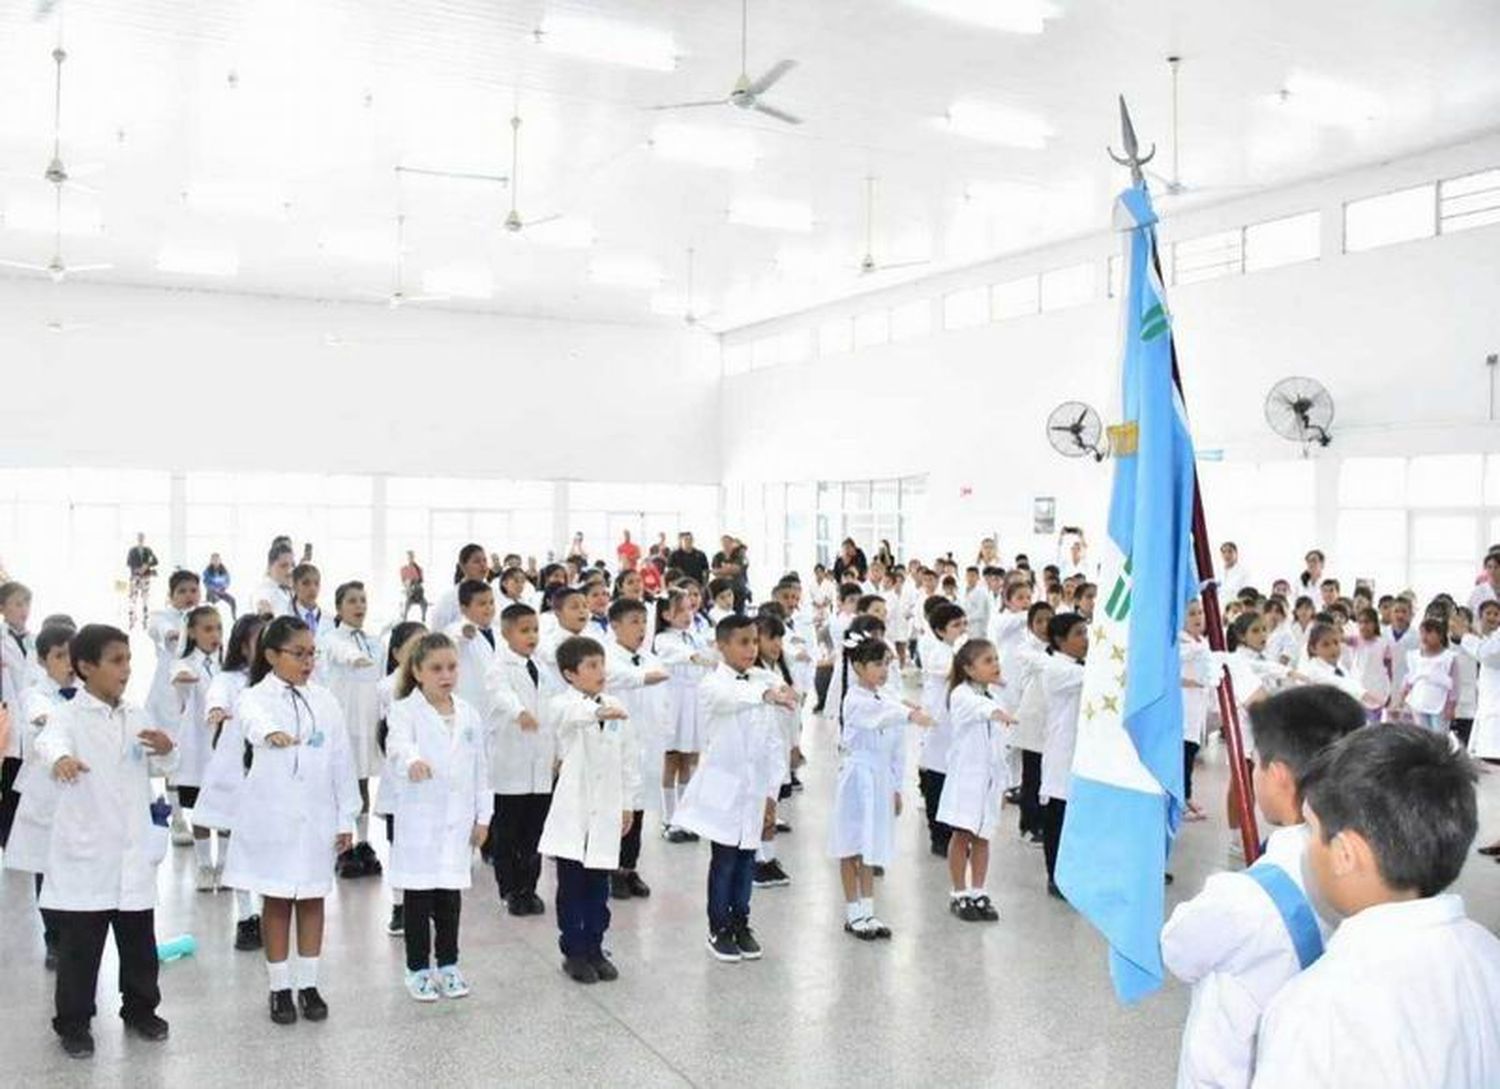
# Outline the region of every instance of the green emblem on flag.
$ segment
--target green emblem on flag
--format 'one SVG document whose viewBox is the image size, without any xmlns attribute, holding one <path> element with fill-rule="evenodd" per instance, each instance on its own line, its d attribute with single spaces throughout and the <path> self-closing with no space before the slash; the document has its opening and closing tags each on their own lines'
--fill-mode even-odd
<svg viewBox="0 0 1500 1089">
<path fill-rule="evenodd" d="M 1131 562 L 1127 560 L 1118 576 L 1105 605 L 1106 615 L 1118 622 L 1122 622 L 1129 616 L 1131 600 L 1131 588 L 1130 584 Z"/>
<path fill-rule="evenodd" d="M 1143 342 L 1153 341 L 1165 333 L 1168 327 L 1168 319 L 1160 303 L 1156 303 L 1144 313 L 1142 320 L 1141 338 Z"/>
</svg>

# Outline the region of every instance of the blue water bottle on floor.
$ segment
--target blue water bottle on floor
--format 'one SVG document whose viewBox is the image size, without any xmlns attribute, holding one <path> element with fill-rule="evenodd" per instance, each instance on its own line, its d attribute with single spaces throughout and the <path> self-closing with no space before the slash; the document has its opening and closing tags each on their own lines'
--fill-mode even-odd
<svg viewBox="0 0 1500 1089">
<path fill-rule="evenodd" d="M 192 956 L 196 953 L 197 945 L 196 940 L 192 934 L 182 934 L 158 944 L 157 952 L 159 961 L 163 963 L 167 963 Z"/>
</svg>

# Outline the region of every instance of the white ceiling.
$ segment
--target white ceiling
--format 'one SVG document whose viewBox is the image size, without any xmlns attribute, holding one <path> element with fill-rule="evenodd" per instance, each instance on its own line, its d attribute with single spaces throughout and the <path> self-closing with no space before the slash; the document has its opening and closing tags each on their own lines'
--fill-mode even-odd
<svg viewBox="0 0 1500 1089">
<path fill-rule="evenodd" d="M 1491 0 L 1275 0 L 1229 5 L 1190 0 L 1057 0 L 1042 35 L 1007 34 L 943 18 L 908 0 L 750 0 L 750 74 L 786 56 L 800 62 L 769 97 L 807 120 L 800 128 L 727 108 L 669 115 L 643 110 L 652 103 L 725 95 L 739 71 L 739 5 L 733 0 L 64 0 L 39 20 L 35 0 L 10 0 L 0 12 L 0 257 L 46 263 L 53 246 L 45 228 L 56 11 L 65 15 L 64 161 L 102 167 L 85 180 L 98 194 L 68 194 L 64 257 L 72 263 L 113 262 L 116 268 L 78 278 L 337 299 L 391 289 L 392 265 L 348 253 L 391 244 L 398 201 L 406 220 L 406 291 L 419 292 L 430 270 L 493 281 L 490 299 L 450 299 L 443 307 L 652 323 L 651 289 L 603 286 L 588 279 L 590 261 L 646 257 L 663 269 L 662 295 L 683 294 L 688 247 L 696 251 L 696 309 L 721 329 L 855 291 L 864 243 L 864 177 L 878 177 L 874 253 L 884 261 L 931 257 L 933 264 L 884 277 L 921 274 L 1101 228 L 1122 173 L 1103 154 L 1118 139 L 1115 93 L 1128 96 L 1143 143 L 1168 141 L 1168 54 L 1181 53 L 1182 177 L 1195 185 L 1264 187 L 1396 156 L 1492 129 L 1500 115 L 1500 7 Z M 549 12 L 599 14 L 671 33 L 678 56 L 674 72 L 648 71 L 563 57 L 535 43 L 533 32 Z M 501 231 L 509 190 L 484 183 L 397 178 L 396 165 L 508 174 L 510 114 L 523 116 L 520 213 L 531 218 L 560 213 L 592 224 L 590 248 L 555 249 Z M 747 133 L 756 148 L 754 169 L 738 172 L 668 163 L 648 146 L 654 126 L 671 118 Z M 1041 150 L 977 143 L 942 130 L 935 121 L 957 99 L 977 99 L 1041 117 L 1054 133 Z M 1327 80 L 1369 96 L 1368 117 L 1319 123 L 1274 100 L 1280 88 Z M 730 202 L 749 197 L 807 202 L 815 222 L 809 235 L 728 224 Z M 156 269 L 164 245 L 236 254 L 239 272 L 225 279 Z M 1023 187 L 1003 212 L 963 197 L 974 182 Z"/>
</svg>

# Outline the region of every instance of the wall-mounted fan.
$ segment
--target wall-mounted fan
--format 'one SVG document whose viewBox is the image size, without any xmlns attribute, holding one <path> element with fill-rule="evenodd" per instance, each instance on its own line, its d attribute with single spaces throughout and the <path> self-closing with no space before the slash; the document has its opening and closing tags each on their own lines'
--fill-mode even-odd
<svg viewBox="0 0 1500 1089">
<path fill-rule="evenodd" d="M 1325 448 L 1332 442 L 1329 428 L 1334 417 L 1334 404 L 1328 391 L 1318 382 L 1309 378 L 1294 376 L 1279 380 L 1268 393 L 1265 403 L 1265 417 L 1273 431 L 1284 438 L 1302 443 L 1304 454 L 1312 443 Z"/>
<path fill-rule="evenodd" d="M 1092 407 L 1081 402 L 1068 401 L 1059 405 L 1049 415 L 1046 426 L 1048 441 L 1057 452 L 1071 459 L 1091 454 L 1096 461 L 1102 462 L 1107 452 L 1102 442 L 1104 431 L 1101 419 Z"/>
</svg>

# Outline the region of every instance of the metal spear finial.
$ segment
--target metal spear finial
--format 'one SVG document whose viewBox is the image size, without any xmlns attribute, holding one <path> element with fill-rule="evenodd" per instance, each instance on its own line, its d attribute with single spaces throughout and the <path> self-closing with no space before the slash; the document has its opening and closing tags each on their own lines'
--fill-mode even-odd
<svg viewBox="0 0 1500 1089">
<path fill-rule="evenodd" d="M 1130 167 L 1133 184 L 1137 186 L 1144 184 L 1142 167 L 1153 159 L 1157 149 L 1154 142 L 1145 157 L 1140 155 L 1138 142 L 1126 103 L 1122 94 L 1118 98 L 1119 104 L 1122 136 L 1125 152 L 1123 157 L 1115 154 L 1111 148 L 1106 149 L 1113 161 L 1120 165 Z"/>
</svg>

